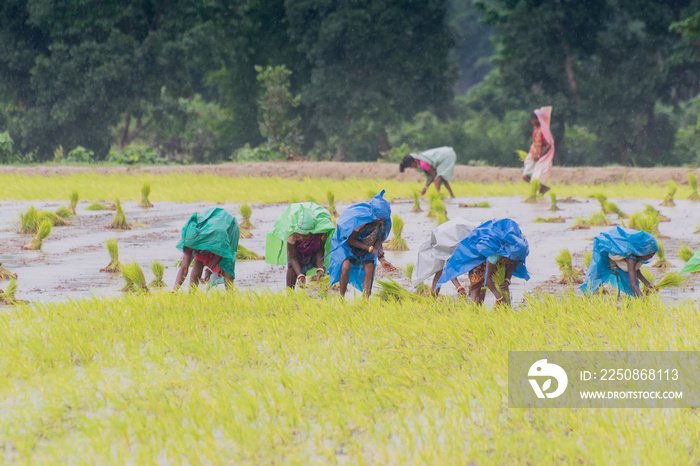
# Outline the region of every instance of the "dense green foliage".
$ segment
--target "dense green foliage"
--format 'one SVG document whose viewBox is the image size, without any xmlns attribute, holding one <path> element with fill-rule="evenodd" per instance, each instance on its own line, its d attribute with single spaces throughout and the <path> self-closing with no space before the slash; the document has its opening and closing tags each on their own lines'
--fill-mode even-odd
<svg viewBox="0 0 700 466">
<path fill-rule="evenodd" d="M 0 10 L 0 164 L 53 160 L 64 163 L 89 163 L 105 159 L 112 163 L 212 162 L 224 160 L 266 160 L 305 154 L 317 159 L 374 160 L 402 145 L 415 151 L 443 145 L 454 146 L 460 163 L 519 166 L 515 150 L 527 150 L 530 128 L 527 115 L 535 108 L 552 104 L 558 165 L 613 164 L 647 165 L 700 164 L 700 107 L 697 96 L 700 81 L 699 0 L 593 0 L 577 3 L 566 0 L 361 0 L 349 3 L 329 0 L 201 0 L 97 2 L 34 0 L 6 0 Z"/>
</svg>

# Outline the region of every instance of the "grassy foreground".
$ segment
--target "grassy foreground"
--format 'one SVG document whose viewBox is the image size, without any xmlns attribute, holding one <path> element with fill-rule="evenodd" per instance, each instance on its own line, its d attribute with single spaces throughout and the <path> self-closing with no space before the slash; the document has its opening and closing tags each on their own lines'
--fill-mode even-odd
<svg viewBox="0 0 700 466">
<path fill-rule="evenodd" d="M 665 306 L 654 298 L 616 303 L 607 297 L 581 298 L 546 295 L 531 297 L 521 311 L 492 311 L 442 300 L 429 307 L 368 301 L 313 300 L 302 293 L 289 295 L 236 292 L 225 294 L 158 294 L 111 300 L 96 300 L 5 310 L 0 315 L 0 444 L 5 462 L 21 461 L 34 464 L 267 463 L 317 464 L 322 462 L 472 464 L 697 464 L 700 460 L 700 425 L 698 412 L 688 409 L 657 410 L 509 409 L 507 405 L 507 351 L 512 349 L 615 350 L 696 350 L 700 336 L 700 316 L 695 303 Z"/>
<path fill-rule="evenodd" d="M 0 174 L 0 200 L 66 200 L 72 191 L 76 190 L 83 201 L 95 201 L 119 199 L 123 201 L 137 201 L 141 199 L 141 190 L 145 181 L 151 184 L 152 193 L 149 198 L 153 201 L 194 202 L 198 201 L 270 203 L 313 200 L 320 202 L 325 201 L 328 189 L 333 192 L 337 201 L 367 200 L 369 192 L 375 193 L 384 188 L 388 199 L 411 198 L 414 191 L 420 191 L 422 184 L 418 182 L 402 182 L 394 180 L 350 179 L 343 180 L 320 178 L 301 180 L 276 178 L 228 177 L 205 174 L 177 174 L 151 175 L 147 174 L 133 175 L 122 174 L 102 175 L 92 173 L 47 177 L 12 174 Z M 568 197 L 586 197 L 601 191 L 609 198 L 627 198 L 662 199 L 668 190 L 667 186 L 636 183 L 585 185 L 554 185 L 553 189 L 559 198 Z M 456 197 L 529 195 L 529 184 L 523 183 L 496 182 L 485 184 L 469 182 L 456 182 L 452 184 Z M 690 193 L 689 187 L 685 186 L 678 191 L 677 199 L 686 199 Z"/>
</svg>

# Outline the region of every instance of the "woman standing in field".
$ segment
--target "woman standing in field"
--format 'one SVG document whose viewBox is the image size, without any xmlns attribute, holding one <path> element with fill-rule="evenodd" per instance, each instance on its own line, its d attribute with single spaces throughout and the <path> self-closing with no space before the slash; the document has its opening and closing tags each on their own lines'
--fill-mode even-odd
<svg viewBox="0 0 700 466">
<path fill-rule="evenodd" d="M 190 279 L 190 289 L 196 288 L 200 281 L 204 267 L 208 267 L 213 272 L 222 276 L 227 289 L 232 286 L 235 276 L 235 264 L 237 253 L 239 237 L 239 229 L 237 221 L 231 214 L 220 208 L 210 208 L 200 213 L 194 213 L 183 227 L 180 242 L 175 246 L 183 252 L 182 262 L 177 276 L 173 291 L 178 290 L 188 275 L 190 263 L 192 263 L 192 273 Z"/>
<path fill-rule="evenodd" d="M 440 225 L 432 231 L 430 239 L 421 245 L 413 271 L 411 279 L 415 287 L 433 275 L 432 287 L 435 298 L 439 295 L 440 288 L 435 286 L 442 275 L 445 265 L 460 242 L 478 225 L 463 218 L 455 218 Z M 459 294 L 466 294 L 465 287 L 461 286 L 457 278 L 453 278 L 452 282 L 455 286 Z"/>
<path fill-rule="evenodd" d="M 329 271 L 331 285 L 339 281 L 340 286 L 340 294 L 344 297 L 349 283 L 362 292 L 365 298 L 370 296 L 373 282 L 377 259 L 379 260 L 386 271 L 396 270 L 384 257 L 382 246 L 383 241 L 387 238 L 391 230 L 391 209 L 389 204 L 383 197 L 385 191 L 383 190 L 368 203 L 361 203 L 353 205 L 344 211 L 338 220 L 337 227 L 332 239 L 332 248 Z"/>
<path fill-rule="evenodd" d="M 503 295 L 510 297 L 509 289 L 510 281 L 513 275 L 529 281 L 529 275 L 525 265 L 526 258 L 529 254 L 529 246 L 516 222 L 510 219 L 487 221 L 473 230 L 459 244 L 445 266 L 442 275 L 437 283 L 438 287 L 449 280 L 455 279 L 461 275 L 468 273 L 470 282 L 470 298 L 477 304 L 483 304 L 486 291 L 482 289 L 485 285 L 494 295 L 497 304 L 511 304 Z M 500 267 L 504 268 L 504 280 L 498 288 L 494 281 L 494 276 Z"/>
<path fill-rule="evenodd" d="M 268 264 L 287 265 L 286 286 L 292 289 L 297 285 L 303 286 L 306 282 L 306 273 L 315 273 L 315 278 L 320 279 L 326 272 L 329 260 L 326 256 L 330 251 L 330 244 L 334 227 L 330 212 L 320 205 L 310 202 L 291 204 L 280 216 L 275 223 L 274 228 L 267 236 L 265 259 Z"/>
<path fill-rule="evenodd" d="M 596 292 L 603 283 L 609 283 L 629 295 L 642 298 L 643 294 L 639 287 L 639 280 L 641 280 L 650 292 L 654 289 L 652 284 L 640 273 L 641 266 L 654 256 L 659 249 L 656 239 L 648 233 L 631 229 L 622 228 L 618 226 L 605 231 L 594 238 L 594 246 L 591 260 L 583 284 L 579 288 L 585 293 L 592 294 Z"/>
<path fill-rule="evenodd" d="M 443 183 L 453 199 L 455 197 L 449 183 L 453 178 L 456 161 L 456 155 L 454 149 L 450 147 L 439 147 L 417 154 L 412 153 L 405 156 L 401 162 L 399 168 L 402 173 L 408 168 L 417 168 L 424 173 L 427 181 L 421 192 L 421 195 L 425 194 L 431 183 L 434 182 L 435 188 L 439 193 L 440 187 Z"/>
<path fill-rule="evenodd" d="M 551 133 L 550 126 L 552 107 L 548 106 L 535 110 L 531 115 L 530 120 L 533 126 L 532 141 L 529 152 L 524 162 L 523 179 L 528 183 L 535 179 L 540 181 L 540 193 L 543 194 L 551 189 L 545 184 L 549 177 L 553 163 L 554 151 L 554 141 Z"/>
</svg>

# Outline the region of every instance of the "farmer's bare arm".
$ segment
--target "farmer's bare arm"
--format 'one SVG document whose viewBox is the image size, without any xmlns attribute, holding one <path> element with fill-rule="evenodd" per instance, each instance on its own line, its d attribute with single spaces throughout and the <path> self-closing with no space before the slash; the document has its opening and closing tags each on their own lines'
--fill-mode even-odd
<svg viewBox="0 0 700 466">
<path fill-rule="evenodd" d="M 641 273 L 637 274 L 636 265 L 636 261 L 631 258 L 626 258 L 626 262 L 628 267 L 628 275 L 630 282 L 631 287 L 633 291 L 637 297 L 642 297 L 643 295 L 637 283 L 639 278 L 643 283 L 647 284 L 648 280 L 645 279 Z"/>
<path fill-rule="evenodd" d="M 183 254 L 182 262 L 177 274 L 175 284 L 173 290 L 174 291 L 178 290 L 185 280 L 188 274 L 189 268 L 192 258 L 193 251 L 189 248 L 185 248 Z"/>
<path fill-rule="evenodd" d="M 431 166 L 429 170 L 426 173 L 428 174 L 429 178 L 421 192 L 421 195 L 425 194 L 431 183 L 436 179 L 437 175 L 437 173 L 435 169 Z M 439 192 L 439 185 L 436 185 L 436 190 L 437 188 Z"/>
<path fill-rule="evenodd" d="M 499 291 L 493 280 L 492 276 L 496 270 L 496 265 L 492 264 L 488 261 L 486 261 L 486 285 L 489 290 L 493 293 L 497 300 L 501 300 L 502 296 Z"/>
</svg>

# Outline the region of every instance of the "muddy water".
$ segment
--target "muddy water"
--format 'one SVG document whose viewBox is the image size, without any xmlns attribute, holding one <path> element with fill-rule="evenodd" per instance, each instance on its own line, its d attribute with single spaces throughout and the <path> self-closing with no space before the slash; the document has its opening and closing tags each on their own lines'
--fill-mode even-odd
<svg viewBox="0 0 700 466">
<path fill-rule="evenodd" d="M 193 212 L 202 210 L 211 205 L 198 203 L 158 203 L 152 209 L 142 209 L 135 203 L 123 203 L 128 221 L 134 224 L 130 231 L 117 231 L 105 229 L 114 215 L 114 211 L 86 211 L 82 202 L 72 226 L 55 228 L 44 244 L 42 251 L 27 251 L 20 249 L 32 237 L 16 233 L 19 214 L 33 204 L 37 209 L 56 210 L 62 203 L 2 202 L 0 206 L 0 264 L 19 275 L 17 297 L 34 302 L 62 301 L 90 297 L 120 296 L 123 277 L 100 272 L 110 261 L 104 242 L 110 238 L 118 239 L 121 262 L 136 260 L 143 268 L 148 280 L 153 279 L 149 266 L 155 259 L 166 265 L 164 280 L 171 288 L 177 271 L 175 264 L 181 255 L 175 246 L 179 239 L 182 226 Z M 531 252 L 527 262 L 532 278 L 527 282 L 514 278 L 511 289 L 514 300 L 521 300 L 524 293 L 540 290 L 551 292 L 567 288 L 556 283 L 559 272 L 554 259 L 562 248 L 569 248 L 574 257 L 574 265 L 582 267 L 582 252 L 592 249 L 592 237 L 607 227 L 593 227 L 588 230 L 568 230 L 577 216 L 588 216 L 600 209 L 596 200 L 581 199 L 573 203 L 560 202 L 561 212 L 549 213 L 549 202 L 544 200 L 535 205 L 522 203 L 522 198 L 510 197 L 449 199 L 446 204 L 449 219 L 459 216 L 478 222 L 507 216 L 519 223 L 530 245 Z M 700 235 L 692 233 L 700 220 L 698 205 L 682 200 L 676 201 L 677 207 L 658 207 L 659 200 L 613 200 L 624 212 L 631 213 L 642 210 L 647 203 L 652 204 L 672 221 L 660 225 L 660 232 L 670 238 L 663 240 L 668 260 L 676 267 L 668 270 L 679 270 L 682 263 L 676 255 L 681 242 L 696 250 L 700 245 Z M 387 251 L 387 258 L 399 268 L 415 262 L 418 246 L 427 239 L 436 222 L 426 217 L 424 213 L 411 213 L 412 201 L 398 200 L 392 202 L 392 212 L 402 216 L 406 224 L 403 234 L 410 249 L 404 252 Z M 262 261 L 238 261 L 236 269 L 236 286 L 245 289 L 259 288 L 279 290 L 284 287 L 285 267 L 268 265 Z M 252 205 L 253 238 L 241 240 L 241 244 L 259 253 L 264 254 L 265 236 L 287 205 Z M 667 301 L 700 297 L 700 277 L 693 276 L 685 289 L 662 290 L 662 298 Z M 411 290 L 409 280 L 399 271 L 388 274 L 381 270 L 377 274 L 378 280 L 390 276 Z M 531 222 L 537 217 L 558 216 L 567 220 L 562 224 L 542 224 Z M 459 202 L 474 202 L 489 201 L 491 208 L 459 208 Z M 219 204 L 224 208 L 240 217 L 236 204 Z M 455 294 L 454 286 L 449 284 L 444 287 L 445 294 Z M 652 272 L 659 278 L 664 272 L 652 268 Z M 348 204 L 340 204 L 336 205 L 341 212 Z M 427 212 L 427 203 L 423 201 L 423 209 Z M 487 303 L 494 299 L 488 295 Z"/>
</svg>

